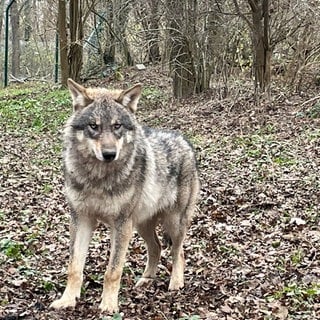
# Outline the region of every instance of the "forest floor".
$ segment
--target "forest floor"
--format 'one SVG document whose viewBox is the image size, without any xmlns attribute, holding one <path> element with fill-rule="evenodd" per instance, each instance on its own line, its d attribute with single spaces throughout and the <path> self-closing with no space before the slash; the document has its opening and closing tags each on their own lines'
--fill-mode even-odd
<svg viewBox="0 0 320 320">
<path fill-rule="evenodd" d="M 25 85 L 0 91 L 0 167 L 1 173 L 0 196 L 0 319 L 186 319 L 238 320 L 243 319 L 302 319 L 315 320 L 320 318 L 320 101 L 314 92 L 297 95 L 274 91 L 271 98 L 255 103 L 251 93 L 239 88 L 237 94 L 230 92 L 230 98 L 222 99 L 213 91 L 175 102 L 171 97 L 169 79 L 160 71 L 147 70 L 140 72 L 128 70 L 123 81 L 103 84 L 124 88 L 139 81 L 145 86 L 137 117 L 144 124 L 178 130 L 184 133 L 195 146 L 201 177 L 201 198 L 185 242 L 186 262 L 185 287 L 178 292 L 167 292 L 171 263 L 168 249 L 163 250 L 157 279 L 149 288 L 134 288 L 134 284 L 143 270 L 146 258 L 143 241 L 135 234 L 131 242 L 123 275 L 120 296 L 120 313 L 109 317 L 100 314 L 97 308 L 102 290 L 102 281 L 109 254 L 109 233 L 106 227 L 100 226 L 94 235 L 86 265 L 82 296 L 74 310 L 55 311 L 48 308 L 51 302 L 61 294 L 65 286 L 68 257 L 68 209 L 63 192 L 63 179 L 61 167 L 61 133 L 65 120 L 72 111 L 68 92 L 43 85 Z"/>
</svg>

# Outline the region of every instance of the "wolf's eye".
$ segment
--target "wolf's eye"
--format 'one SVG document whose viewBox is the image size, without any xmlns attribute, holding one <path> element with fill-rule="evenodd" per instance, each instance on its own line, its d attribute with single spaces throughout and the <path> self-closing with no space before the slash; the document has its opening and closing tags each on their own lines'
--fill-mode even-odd
<svg viewBox="0 0 320 320">
<path fill-rule="evenodd" d="M 120 129 L 122 125 L 123 124 L 117 123 L 113 125 L 113 129 L 116 130 Z"/>
<path fill-rule="evenodd" d="M 90 123 L 89 126 L 92 130 L 97 130 L 98 129 L 98 125 L 95 123 Z"/>
</svg>

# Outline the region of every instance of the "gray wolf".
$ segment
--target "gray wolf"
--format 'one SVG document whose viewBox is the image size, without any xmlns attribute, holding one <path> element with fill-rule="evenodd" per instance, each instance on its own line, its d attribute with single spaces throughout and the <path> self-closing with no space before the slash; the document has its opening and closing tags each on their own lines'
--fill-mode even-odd
<svg viewBox="0 0 320 320">
<path fill-rule="evenodd" d="M 111 250 L 108 267 L 105 273 L 100 309 L 109 313 L 118 312 L 118 295 L 122 271 L 128 246 L 134 229 L 145 240 L 148 254 L 146 268 L 137 286 L 148 285 L 156 276 L 156 271 L 160 256 L 161 246 L 155 230 L 156 226 L 161 222 L 165 233 L 171 238 L 172 272 L 169 284 L 169 290 L 176 290 L 184 286 L 184 258 L 183 243 L 196 203 L 199 191 L 199 182 L 195 156 L 191 145 L 179 134 L 173 131 L 157 130 L 142 126 L 137 122 L 135 115 L 142 88 L 140 83 L 124 91 L 114 91 L 101 88 L 86 88 L 69 79 L 68 84 L 72 99 L 74 112 L 67 122 L 64 131 L 64 158 L 66 195 L 71 208 L 70 234 L 71 238 L 67 285 L 61 298 L 51 304 L 52 308 L 74 307 L 79 296 L 83 279 L 83 270 L 89 243 L 93 232 L 99 222 L 107 224 L 110 228 Z"/>
</svg>

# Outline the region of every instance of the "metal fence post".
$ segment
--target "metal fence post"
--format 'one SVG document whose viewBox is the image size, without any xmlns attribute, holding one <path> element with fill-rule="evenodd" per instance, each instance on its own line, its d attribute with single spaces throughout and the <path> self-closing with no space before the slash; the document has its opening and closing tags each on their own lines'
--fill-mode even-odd
<svg viewBox="0 0 320 320">
<path fill-rule="evenodd" d="M 9 33 L 9 11 L 15 0 L 11 0 L 9 4 L 8 4 L 6 8 L 5 19 L 5 48 L 4 67 L 4 86 L 5 88 L 8 84 L 8 51 Z"/>
</svg>

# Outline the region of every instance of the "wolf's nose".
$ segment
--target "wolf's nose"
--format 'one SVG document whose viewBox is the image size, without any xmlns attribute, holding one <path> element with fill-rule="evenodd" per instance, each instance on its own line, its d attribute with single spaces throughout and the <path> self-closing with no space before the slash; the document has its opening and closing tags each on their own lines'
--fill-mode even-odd
<svg viewBox="0 0 320 320">
<path fill-rule="evenodd" d="M 110 162 L 114 160 L 116 157 L 116 152 L 114 151 L 104 151 L 102 154 L 104 159 L 106 162 Z"/>
</svg>

